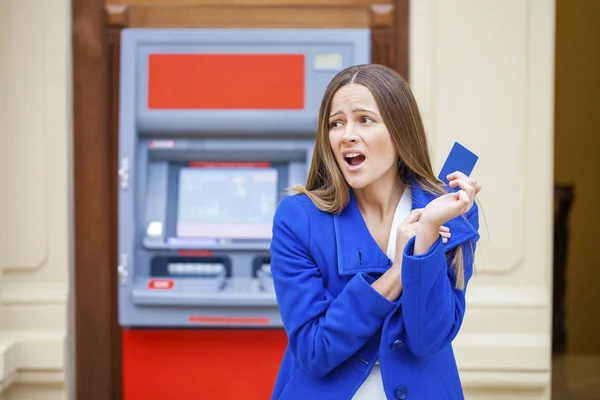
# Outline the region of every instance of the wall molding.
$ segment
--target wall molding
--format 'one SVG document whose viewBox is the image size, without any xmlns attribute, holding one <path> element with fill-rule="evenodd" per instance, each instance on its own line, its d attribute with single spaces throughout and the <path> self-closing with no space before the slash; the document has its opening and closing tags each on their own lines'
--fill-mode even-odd
<svg viewBox="0 0 600 400">
<path fill-rule="evenodd" d="M 491 389 L 501 391 L 511 391 L 515 390 L 528 391 L 545 391 L 550 384 L 551 380 L 551 375 L 549 371 L 461 371 L 460 373 L 462 384 L 465 389 Z"/>
<path fill-rule="evenodd" d="M 18 364 L 18 343 L 15 339 L 3 334 L 0 331 L 0 392 L 11 385 L 15 381 Z"/>
<path fill-rule="evenodd" d="M 471 308 L 534 308 L 547 310 L 550 305 L 550 301 L 551 295 L 548 291 L 548 287 L 541 285 L 515 286 L 505 285 L 489 285 L 477 280 L 477 277 L 473 277 L 466 293 L 467 307 Z"/>
<path fill-rule="evenodd" d="M 551 361 L 550 354 L 551 346 L 549 334 L 545 333 L 512 333 L 491 332 L 487 333 L 460 333 L 453 343 L 453 347 L 459 367 L 466 371 L 536 371 L 549 372 L 551 368 Z"/>
<path fill-rule="evenodd" d="M 47 384 L 48 383 L 65 385 L 65 375 L 64 360 L 66 337 L 66 333 L 61 331 L 25 331 L 21 330 L 7 331 L 0 331 L 0 393 L 15 383 Z"/>
<path fill-rule="evenodd" d="M 44 305 L 53 304 L 67 304 L 69 291 L 68 286 L 68 282 L 15 282 L 5 279 L 1 281 L 2 287 L 0 298 L 0 302 L 4 305 L 42 304 Z"/>
<path fill-rule="evenodd" d="M 64 389 L 66 380 L 64 371 L 58 370 L 55 371 L 51 370 L 46 370 L 40 371 L 34 370 L 30 371 L 26 370 L 18 372 L 16 376 L 15 383 L 22 384 L 50 385 L 56 386 L 59 388 Z"/>
</svg>

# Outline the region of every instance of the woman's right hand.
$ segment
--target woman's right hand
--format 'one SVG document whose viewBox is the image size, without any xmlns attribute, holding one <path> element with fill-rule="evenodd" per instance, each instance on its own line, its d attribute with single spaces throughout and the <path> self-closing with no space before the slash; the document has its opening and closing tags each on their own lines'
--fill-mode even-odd
<svg viewBox="0 0 600 400">
<path fill-rule="evenodd" d="M 402 259 L 403 252 L 406 245 L 411 238 L 416 235 L 416 229 L 424 209 L 422 208 L 412 210 L 410 214 L 400 223 L 397 229 L 396 247 L 395 254 L 395 264 L 400 264 Z M 443 243 L 447 242 L 451 235 L 449 228 L 445 226 L 441 226 L 439 229 Z"/>
<path fill-rule="evenodd" d="M 474 179 L 467 176 L 463 173 L 458 171 L 448 175 L 450 188 L 459 188 L 457 192 L 452 191 L 446 194 L 440 196 L 431 201 L 425 208 L 422 214 L 422 221 L 430 230 L 435 231 L 437 227 L 469 211 L 473 205 L 476 196 L 481 190 L 481 184 Z"/>
<path fill-rule="evenodd" d="M 403 253 L 406 245 L 411 238 L 416 235 L 416 230 L 423 211 L 423 209 L 414 209 L 399 225 L 397 229 L 396 246 L 393 266 L 378 280 L 372 286 L 391 301 L 396 301 L 400 295 L 403 289 L 401 274 Z M 450 229 L 444 226 L 440 226 L 439 231 L 442 236 L 442 239 L 445 243 L 450 237 Z M 390 287 L 389 281 L 392 282 Z"/>
<path fill-rule="evenodd" d="M 482 187 L 476 180 L 466 176 L 464 173 L 458 171 L 448 175 L 450 188 L 460 188 L 460 190 L 451 192 L 440 196 L 428 203 L 423 212 L 419 224 L 417 237 L 414 248 L 414 255 L 420 255 L 424 254 L 428 251 L 438 238 L 437 232 L 440 226 L 470 210 L 474 203 L 475 197 L 480 191 Z"/>
</svg>

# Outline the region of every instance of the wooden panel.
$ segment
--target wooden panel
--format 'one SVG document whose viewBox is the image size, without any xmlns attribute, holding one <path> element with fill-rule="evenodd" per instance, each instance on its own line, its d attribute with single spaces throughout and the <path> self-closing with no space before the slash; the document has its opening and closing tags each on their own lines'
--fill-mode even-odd
<svg viewBox="0 0 600 400">
<path fill-rule="evenodd" d="M 233 28 L 372 28 L 373 62 L 384 64 L 398 71 L 408 81 L 408 34 L 409 0 L 248 0 L 171 0 L 108 0 L 105 7 L 107 24 L 114 27 L 153 27 L 174 28 L 178 27 Z"/>
<path fill-rule="evenodd" d="M 364 5 L 388 3 L 389 4 L 393 3 L 393 0 L 107 0 L 105 4 L 112 5 L 125 5 L 148 6 L 165 6 L 163 5 L 176 6 L 217 5 L 222 6 L 231 5 L 238 6 L 242 5 L 297 6 L 329 6 L 333 5 L 337 6 L 346 5 Z"/>
<path fill-rule="evenodd" d="M 120 338 L 114 335 L 116 294 L 113 273 L 116 267 L 112 244 L 116 231 L 112 222 L 115 217 L 111 212 L 111 169 L 109 141 L 107 135 L 107 107 L 114 99 L 107 101 L 105 31 L 103 9 L 103 0 L 72 0 L 73 30 L 73 58 L 74 148 L 75 270 L 76 375 L 76 398 L 90 400 L 120 399 L 120 389 L 115 380 L 114 371 L 121 364 L 115 349 L 115 342 Z"/>
<path fill-rule="evenodd" d="M 394 28 L 396 15 L 394 5 L 390 4 L 379 4 L 370 6 L 371 43 L 372 63 L 382 64 L 390 67 L 396 69 L 396 36 L 397 29 Z"/>
<path fill-rule="evenodd" d="M 391 4 L 378 4 L 370 6 L 370 25 L 372 28 L 389 27 L 394 27 L 394 20 L 395 16 L 394 11 L 394 6 Z"/>
<path fill-rule="evenodd" d="M 182 7 L 162 6 L 158 7 L 130 6 L 128 12 L 127 22 L 128 27 L 148 27 L 167 28 L 184 27 L 226 28 L 370 28 L 370 20 L 367 6 L 328 7 L 294 7 L 272 6 L 240 6 L 236 7 L 218 6 L 200 6 Z M 115 16 L 108 16 L 107 20 L 115 20 Z M 108 8 L 107 12 L 115 11 L 115 8 Z"/>
<path fill-rule="evenodd" d="M 409 0 L 396 0 L 394 9 L 395 13 L 395 31 L 393 40 L 394 42 L 393 48 L 395 49 L 395 59 L 393 64 L 387 64 L 392 67 L 407 81 L 409 81 L 409 22 Z"/>
<path fill-rule="evenodd" d="M 240 6 L 222 6 L 216 7 L 212 6 L 192 7 L 198 12 L 204 13 L 207 9 L 211 16 L 218 11 L 222 17 L 217 20 L 212 20 L 211 25 L 217 27 L 239 26 L 246 27 L 264 27 L 265 19 L 277 14 L 272 22 L 277 26 L 322 27 L 334 27 L 338 25 L 342 27 L 394 27 L 395 11 L 394 4 L 384 4 L 379 3 L 369 6 L 369 20 L 368 24 L 363 13 L 367 12 L 367 8 L 360 6 L 354 6 L 352 11 L 343 11 L 342 17 L 345 21 L 337 22 L 333 24 L 329 21 L 324 24 L 319 21 L 324 18 L 334 18 L 333 12 L 337 13 L 335 17 L 339 19 L 340 8 L 321 4 L 317 7 L 299 7 L 303 10 L 300 19 L 327 13 L 318 21 L 308 22 L 300 20 L 295 23 L 297 8 L 288 6 L 275 6 L 268 7 L 269 12 L 265 16 L 264 9 L 267 7 L 243 6 L 246 13 L 249 7 L 251 12 L 242 17 L 238 15 Z M 150 15 L 161 14 L 167 9 L 169 16 L 158 17 L 159 23 L 163 23 L 170 18 L 174 19 L 166 22 L 167 26 L 201 26 L 205 26 L 205 20 L 190 21 L 190 17 L 182 18 L 178 16 L 186 13 L 187 8 L 174 7 L 170 4 L 156 7 L 132 5 L 107 4 L 105 9 L 107 17 L 107 25 L 120 27 L 131 26 L 152 26 L 152 21 L 148 21 L 147 13 L 152 10 Z M 134 21 L 129 18 L 133 9 Z M 248 20 L 255 20 L 256 18 L 260 20 L 248 23 Z M 356 23 L 351 21 L 361 21 Z"/>
<path fill-rule="evenodd" d="M 371 51 L 372 63 L 385 65 L 395 69 L 396 63 L 396 48 L 395 44 L 396 34 L 396 30 L 392 29 L 372 29 L 371 34 Z"/>
<path fill-rule="evenodd" d="M 127 27 L 129 24 L 129 6 L 125 5 L 105 5 L 106 21 L 106 25 L 109 27 Z"/>
<path fill-rule="evenodd" d="M 116 29 L 107 30 L 106 42 L 107 72 L 106 70 L 107 86 L 107 128 L 109 176 L 109 218 L 110 230 L 109 253 L 113 261 L 106 272 L 109 276 L 110 288 L 108 303 L 111 311 L 110 320 L 111 339 L 110 343 L 113 362 L 111 370 L 111 375 L 113 390 L 113 400 L 120 400 L 122 391 L 121 328 L 118 324 L 118 290 L 116 282 L 118 282 L 117 269 L 111 267 L 117 265 L 118 261 L 118 212 L 118 174 L 119 138 L 118 132 L 119 116 L 120 48 L 121 29 Z"/>
</svg>

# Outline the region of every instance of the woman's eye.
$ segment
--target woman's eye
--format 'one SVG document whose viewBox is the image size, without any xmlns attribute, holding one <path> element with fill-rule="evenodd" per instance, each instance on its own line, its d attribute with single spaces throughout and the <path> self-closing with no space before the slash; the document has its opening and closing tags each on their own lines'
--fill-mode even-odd
<svg viewBox="0 0 600 400">
<path fill-rule="evenodd" d="M 341 126 L 343 124 L 339 121 L 335 121 L 331 122 L 329 126 L 331 130 L 332 127 L 333 128 L 337 128 Z"/>
<path fill-rule="evenodd" d="M 362 117 L 361 120 L 361 122 L 365 124 L 369 124 L 374 122 L 374 120 L 368 117 Z"/>
</svg>

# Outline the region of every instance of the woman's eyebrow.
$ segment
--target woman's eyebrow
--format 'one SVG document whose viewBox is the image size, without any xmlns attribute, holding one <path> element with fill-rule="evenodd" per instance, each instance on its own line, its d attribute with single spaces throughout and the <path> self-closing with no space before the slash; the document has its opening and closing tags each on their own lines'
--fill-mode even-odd
<svg viewBox="0 0 600 400">
<path fill-rule="evenodd" d="M 379 114 L 374 111 L 368 109 L 360 108 L 356 108 L 352 110 L 353 113 L 360 112 L 366 112 L 379 116 Z M 331 118 L 337 116 L 337 115 L 342 113 L 342 111 L 337 111 L 329 116 L 329 118 Z"/>
<path fill-rule="evenodd" d="M 379 116 L 380 115 L 376 112 L 368 109 L 360 108 L 357 108 L 353 109 L 353 111 L 354 113 L 359 112 L 366 112 L 377 115 Z"/>
</svg>

